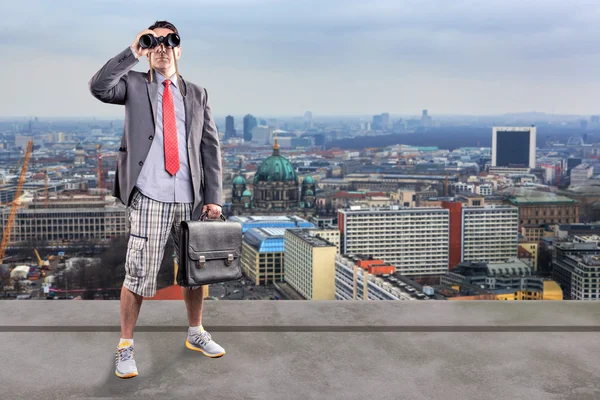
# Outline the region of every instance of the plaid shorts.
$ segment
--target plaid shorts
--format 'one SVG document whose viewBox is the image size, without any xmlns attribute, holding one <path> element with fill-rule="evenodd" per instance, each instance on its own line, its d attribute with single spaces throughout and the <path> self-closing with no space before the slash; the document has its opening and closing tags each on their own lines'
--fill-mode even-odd
<svg viewBox="0 0 600 400">
<path fill-rule="evenodd" d="M 132 292 L 145 297 L 152 297 L 156 294 L 157 282 L 157 277 L 164 255 L 165 247 L 170 236 L 174 243 L 176 258 L 179 263 L 179 239 L 180 221 L 191 220 L 192 203 L 167 203 L 156 201 L 142 194 L 136 187 L 128 210 L 129 224 L 130 226 L 125 265 L 125 279 L 123 285 Z"/>
</svg>

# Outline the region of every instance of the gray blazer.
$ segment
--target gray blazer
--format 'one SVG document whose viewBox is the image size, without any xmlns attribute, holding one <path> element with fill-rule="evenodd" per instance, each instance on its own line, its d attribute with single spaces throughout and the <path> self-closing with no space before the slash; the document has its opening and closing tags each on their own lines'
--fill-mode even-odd
<svg viewBox="0 0 600 400">
<path fill-rule="evenodd" d="M 128 47 L 119 54 L 107 62 L 89 81 L 89 88 L 93 96 L 105 103 L 125 105 L 125 125 L 118 156 L 117 166 L 112 194 L 129 207 L 132 193 L 150 148 L 155 130 L 156 111 L 158 99 L 158 85 L 154 79 L 151 84 L 148 80 L 148 74 L 130 70 L 140 61 L 133 55 L 132 48 Z M 194 201 L 192 212 L 192 219 L 199 219 L 203 204 L 222 204 L 222 180 L 220 144 L 217 130 L 213 119 L 206 89 L 186 81 L 181 76 L 186 117 L 187 145 L 191 176 L 193 185 Z"/>
</svg>

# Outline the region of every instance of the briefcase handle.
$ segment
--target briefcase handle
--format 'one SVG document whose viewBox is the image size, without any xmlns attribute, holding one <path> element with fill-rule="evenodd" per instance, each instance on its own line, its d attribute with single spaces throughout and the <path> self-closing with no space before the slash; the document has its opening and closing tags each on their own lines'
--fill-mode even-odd
<svg viewBox="0 0 600 400">
<path fill-rule="evenodd" d="M 208 210 L 201 214 L 200 220 L 203 221 L 207 219 L 208 215 Z M 226 217 L 221 213 L 220 215 L 220 219 L 224 221 L 226 221 Z"/>
</svg>

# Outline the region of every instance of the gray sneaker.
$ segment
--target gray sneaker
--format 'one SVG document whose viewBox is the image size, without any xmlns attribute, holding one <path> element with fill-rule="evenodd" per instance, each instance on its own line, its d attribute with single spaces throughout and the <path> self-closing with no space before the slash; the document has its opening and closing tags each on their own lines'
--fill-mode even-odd
<svg viewBox="0 0 600 400">
<path fill-rule="evenodd" d="M 213 358 L 217 358 L 221 357 L 226 354 L 224 349 L 222 347 L 212 340 L 211 335 L 206 331 L 201 333 L 197 333 L 189 334 L 186 341 L 186 347 L 192 350 L 202 352 L 206 356 Z"/>
<path fill-rule="evenodd" d="M 115 364 L 116 366 L 115 373 L 118 377 L 123 378 L 131 378 L 137 376 L 138 372 L 135 360 L 134 348 L 133 345 L 129 345 L 129 346 L 118 348 L 115 355 Z"/>
</svg>

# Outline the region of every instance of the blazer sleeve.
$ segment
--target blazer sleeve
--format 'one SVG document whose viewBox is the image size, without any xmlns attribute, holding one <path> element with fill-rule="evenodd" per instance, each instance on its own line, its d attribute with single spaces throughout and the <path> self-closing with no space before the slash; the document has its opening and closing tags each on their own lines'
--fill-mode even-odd
<svg viewBox="0 0 600 400">
<path fill-rule="evenodd" d="M 116 56 L 110 59 L 91 79 L 88 84 L 91 94 L 96 98 L 105 103 L 124 105 L 126 100 L 127 88 L 127 74 L 139 61 L 135 56 L 130 46 Z"/>
<path fill-rule="evenodd" d="M 207 91 L 204 88 L 205 96 L 204 121 L 201 145 L 202 164 L 204 180 L 203 193 L 204 204 L 213 204 L 222 205 L 222 176 L 221 153 L 219 137 L 213 117 Z"/>
</svg>

